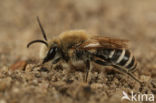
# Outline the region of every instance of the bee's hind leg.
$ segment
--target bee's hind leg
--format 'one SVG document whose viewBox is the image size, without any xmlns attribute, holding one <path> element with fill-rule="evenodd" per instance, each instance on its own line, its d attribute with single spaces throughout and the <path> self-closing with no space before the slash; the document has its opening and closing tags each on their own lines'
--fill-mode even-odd
<svg viewBox="0 0 156 103">
<path fill-rule="evenodd" d="M 127 69 L 123 68 L 119 67 L 121 66 L 114 65 L 111 63 L 106 62 L 99 60 L 94 60 L 95 63 L 106 66 L 112 66 L 117 70 L 120 72 L 127 74 L 129 76 L 136 81 L 141 85 L 144 85 L 143 82 L 142 82 L 136 78 L 133 74 L 127 71 Z"/>
<path fill-rule="evenodd" d="M 127 71 L 127 69 L 119 66 L 117 65 L 111 65 L 120 72 L 127 74 L 129 76 L 140 84 L 141 86 L 145 84 L 144 83 L 137 79 L 131 72 Z"/>
</svg>

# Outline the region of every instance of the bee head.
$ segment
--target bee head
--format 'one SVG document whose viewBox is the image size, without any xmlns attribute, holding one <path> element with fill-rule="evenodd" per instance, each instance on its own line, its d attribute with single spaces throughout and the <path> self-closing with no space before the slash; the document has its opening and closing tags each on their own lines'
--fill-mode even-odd
<svg viewBox="0 0 156 103">
<path fill-rule="evenodd" d="M 50 46 L 48 42 L 47 44 L 47 39 L 46 34 L 42 26 L 38 17 L 37 16 L 37 20 L 41 30 L 44 40 L 34 40 L 32 41 L 27 44 L 27 48 L 29 48 L 29 46 L 35 43 L 41 43 L 45 44 L 46 48 L 44 48 L 44 51 L 49 51 L 45 53 L 47 54 L 43 54 L 46 56 L 44 56 L 42 64 L 43 64 L 51 60 L 53 60 L 53 62 L 54 64 L 58 62 L 60 58 L 58 55 L 60 52 L 59 53 L 60 49 L 58 47 L 57 43 L 49 43 L 51 44 Z"/>
<path fill-rule="evenodd" d="M 54 43 L 55 44 L 51 44 L 51 46 L 47 48 L 44 48 L 44 52 L 42 51 L 41 51 L 43 55 L 45 55 L 42 57 L 43 59 L 42 65 L 43 64 L 49 61 L 52 61 L 53 64 L 56 64 L 61 58 L 61 53 L 62 55 L 60 47 L 59 48 L 58 44 Z M 43 53 L 44 53 L 45 54 L 43 54 Z"/>
<path fill-rule="evenodd" d="M 46 56 L 44 58 L 42 64 L 43 64 L 51 60 L 55 57 L 56 53 L 58 50 L 58 48 L 56 47 L 51 47 L 48 52 Z"/>
</svg>

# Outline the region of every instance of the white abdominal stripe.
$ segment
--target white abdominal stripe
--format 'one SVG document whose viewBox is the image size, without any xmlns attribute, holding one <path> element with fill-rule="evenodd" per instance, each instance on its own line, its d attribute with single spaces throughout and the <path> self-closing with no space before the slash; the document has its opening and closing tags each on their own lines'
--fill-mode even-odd
<svg viewBox="0 0 156 103">
<path fill-rule="evenodd" d="M 137 64 L 135 59 L 131 52 L 129 50 L 121 49 L 115 49 L 111 51 L 110 52 L 109 57 L 112 62 L 114 62 L 114 63 L 126 68 L 129 70 L 132 70 L 136 68 Z"/>
</svg>

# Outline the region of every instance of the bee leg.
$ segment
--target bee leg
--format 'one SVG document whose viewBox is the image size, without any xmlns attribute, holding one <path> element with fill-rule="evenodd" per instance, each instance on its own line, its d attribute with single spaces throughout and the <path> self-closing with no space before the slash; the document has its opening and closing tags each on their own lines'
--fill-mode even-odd
<svg viewBox="0 0 156 103">
<path fill-rule="evenodd" d="M 108 66 L 112 66 L 112 64 L 104 61 L 98 60 L 94 60 L 94 62 L 100 65 Z"/>
<path fill-rule="evenodd" d="M 89 72 L 90 68 L 90 61 L 88 59 L 85 63 L 86 65 L 86 71 L 85 78 L 85 82 L 87 82 Z"/>
<path fill-rule="evenodd" d="M 101 65 L 108 66 L 112 66 L 120 72 L 125 73 L 136 81 L 141 85 L 144 85 L 143 82 L 142 82 L 135 77 L 132 73 L 128 72 L 126 68 L 121 67 L 117 65 L 112 65 L 114 64 L 106 62 L 99 60 L 94 60 L 96 63 Z"/>
<path fill-rule="evenodd" d="M 142 86 L 144 85 L 144 82 L 142 82 L 135 77 L 132 73 L 128 72 L 127 71 L 127 75 L 128 75 L 134 79 L 136 81 Z"/>
<path fill-rule="evenodd" d="M 120 71 L 120 72 L 125 73 L 136 81 L 141 85 L 144 85 L 143 82 L 142 82 L 136 78 L 133 74 L 126 70 L 128 69 L 121 67 L 117 65 L 113 65 L 111 66 L 116 67 L 114 68 Z"/>
</svg>

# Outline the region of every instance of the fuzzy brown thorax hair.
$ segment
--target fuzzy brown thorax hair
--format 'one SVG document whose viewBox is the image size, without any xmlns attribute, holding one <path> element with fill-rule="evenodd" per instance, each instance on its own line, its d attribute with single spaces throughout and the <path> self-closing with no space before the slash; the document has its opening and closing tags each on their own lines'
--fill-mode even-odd
<svg viewBox="0 0 156 103">
<path fill-rule="evenodd" d="M 81 30 L 72 30 L 74 31 L 70 31 L 64 32 L 59 35 L 60 41 L 63 46 L 63 48 L 70 48 L 74 45 L 77 45 L 87 40 L 88 36 L 89 36 L 85 31 Z"/>
<path fill-rule="evenodd" d="M 59 48 L 60 48 L 64 51 L 62 52 L 67 52 L 68 50 L 69 49 L 73 47 L 71 46 L 78 45 L 83 42 L 87 40 L 89 36 L 84 30 L 73 30 L 71 31 L 67 31 L 60 34 L 59 36 L 52 39 L 48 41 L 48 46 L 49 44 L 48 49 L 46 46 L 42 45 L 41 44 L 40 57 L 42 60 L 46 55 L 51 46 L 54 46 L 52 45 L 57 44 Z"/>
</svg>

